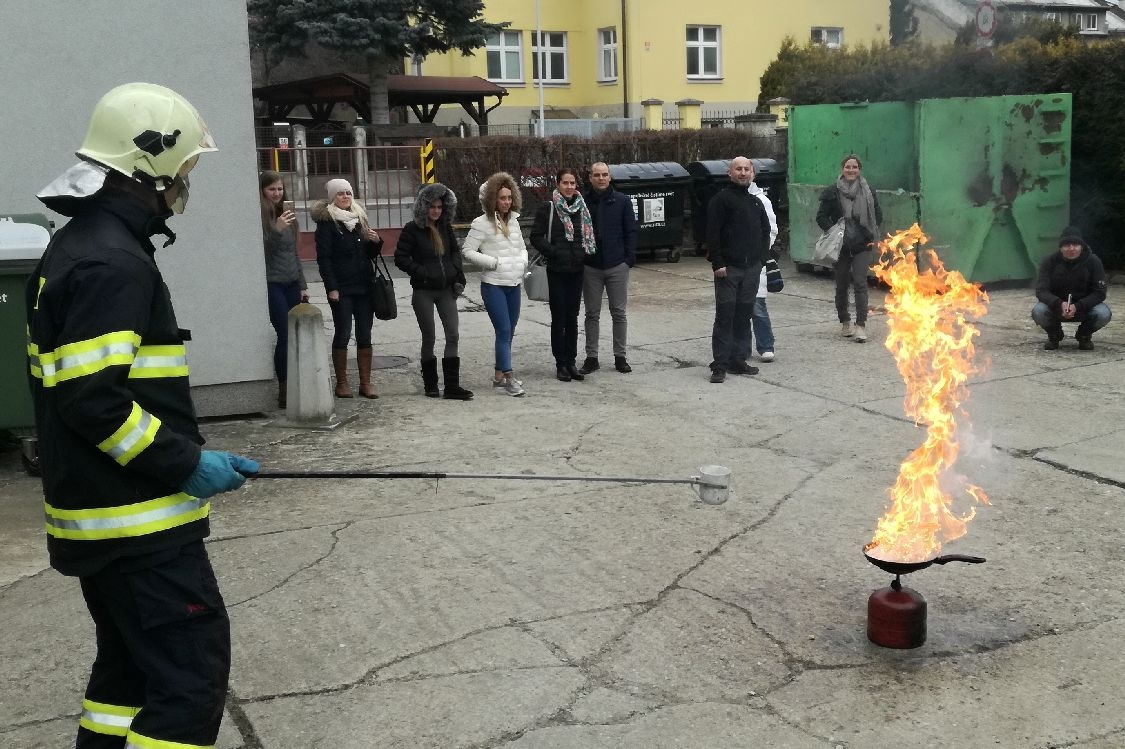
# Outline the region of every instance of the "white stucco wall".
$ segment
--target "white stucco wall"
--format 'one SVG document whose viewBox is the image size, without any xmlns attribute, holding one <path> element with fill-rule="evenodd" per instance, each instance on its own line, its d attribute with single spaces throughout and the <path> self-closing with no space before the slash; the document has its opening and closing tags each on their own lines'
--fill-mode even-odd
<svg viewBox="0 0 1125 749">
<path fill-rule="evenodd" d="M 191 3 L 153 0 L 0 0 L 0 197 L 0 212 L 47 212 L 34 194 L 76 160 L 73 153 L 81 143 L 93 106 L 106 91 L 125 82 L 144 81 L 165 85 L 181 93 L 198 108 L 215 135 L 220 152 L 203 156 L 191 176 L 191 198 L 186 213 L 168 221 L 179 237 L 175 245 L 158 251 L 156 257 L 172 293 L 180 326 L 192 330 L 193 340 L 188 345 L 192 382 L 200 415 L 243 413 L 267 408 L 271 397 L 273 332 L 268 322 L 258 204 L 246 14 L 244 3 L 230 0 L 195 0 Z M 61 224 L 63 216 L 48 215 Z"/>
</svg>

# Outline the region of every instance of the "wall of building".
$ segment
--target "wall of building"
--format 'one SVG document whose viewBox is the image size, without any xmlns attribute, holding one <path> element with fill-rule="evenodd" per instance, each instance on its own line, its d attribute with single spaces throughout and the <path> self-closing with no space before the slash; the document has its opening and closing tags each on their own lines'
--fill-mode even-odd
<svg viewBox="0 0 1125 749">
<path fill-rule="evenodd" d="M 0 209 L 9 212 L 47 212 L 34 195 L 76 160 L 73 154 L 83 139 L 91 111 L 100 97 L 115 85 L 140 80 L 169 86 L 194 103 L 212 129 L 220 150 L 203 156 L 191 176 L 191 195 L 187 212 L 168 221 L 179 237 L 175 245 L 159 250 L 156 256 L 173 296 L 180 326 L 192 330 L 193 339 L 188 345 L 191 378 L 201 415 L 241 413 L 267 408 L 271 397 L 273 332 L 267 314 L 253 134 L 249 53 L 245 4 L 228 0 L 197 0 L 189 6 L 164 0 L 3 0 L 0 16 L 4 52 L 0 57 L 0 79 L 5 80 L 3 112 L 0 116 L 0 143 L 4 143 L 4 179 L 0 181 Z M 50 214 L 59 224 L 66 219 Z"/>
<path fill-rule="evenodd" d="M 759 0 L 709 0 L 705 3 L 685 3 L 681 0 L 573 0 L 567 3 L 541 1 L 543 31 L 566 31 L 568 38 L 568 83 L 544 86 L 545 107 L 568 110 L 580 116 L 622 116 L 626 92 L 631 117 L 641 116 L 639 102 L 652 97 L 666 101 L 666 113 L 675 114 L 674 101 L 690 98 L 704 101 L 704 112 L 727 110 L 751 111 L 757 104 L 760 76 L 775 57 L 783 39 L 789 35 L 801 41 L 809 39 L 812 27 L 843 27 L 845 44 L 868 44 L 887 39 L 888 5 L 886 0 L 850 0 L 844 3 L 819 0 L 792 0 L 782 3 Z M 536 26 L 535 3 L 524 0 L 487 0 L 484 16 L 493 21 L 511 21 L 510 29 L 522 32 L 523 83 L 502 83 L 511 93 L 490 116 L 491 124 L 527 123 L 530 113 L 538 109 L 539 91 L 531 76 L 531 41 Z M 689 80 L 686 71 L 686 27 L 690 25 L 721 26 L 721 79 L 701 81 Z M 453 55 L 430 56 L 422 65 L 424 75 L 487 75 L 485 49 L 471 56 Z M 597 81 L 599 43 L 598 28 L 616 27 L 618 38 L 618 81 L 609 83 Z M 441 111 L 437 122 L 454 124 L 461 113 Z"/>
</svg>

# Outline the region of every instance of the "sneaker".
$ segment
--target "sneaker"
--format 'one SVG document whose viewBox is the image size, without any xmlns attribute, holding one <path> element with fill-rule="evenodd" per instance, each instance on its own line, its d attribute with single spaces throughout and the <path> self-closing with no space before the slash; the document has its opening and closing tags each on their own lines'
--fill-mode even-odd
<svg viewBox="0 0 1125 749">
<path fill-rule="evenodd" d="M 865 326 L 860 324 L 855 326 L 854 333 L 854 337 L 855 341 L 861 343 L 867 341 L 867 336 Z"/>
<path fill-rule="evenodd" d="M 512 373 L 508 373 L 499 380 L 493 380 L 493 388 L 506 389 L 509 379 L 522 387 L 523 384 L 521 380 L 516 379 Z"/>
<path fill-rule="evenodd" d="M 600 368 L 599 360 L 595 357 L 587 356 L 578 372 L 583 375 L 592 373 Z"/>
<path fill-rule="evenodd" d="M 516 397 L 523 396 L 525 393 L 521 383 L 513 377 L 509 375 L 504 378 L 504 389 L 507 395 Z"/>
<path fill-rule="evenodd" d="M 773 362 L 775 359 L 775 355 L 773 351 L 765 351 L 760 354 L 760 360 L 763 362 Z"/>
<path fill-rule="evenodd" d="M 1083 337 L 1078 339 L 1078 350 L 1089 351 L 1094 349 L 1091 337 Z"/>
<path fill-rule="evenodd" d="M 725 381 L 726 375 L 725 371 L 716 369 L 711 372 L 710 379 L 709 381 L 712 383 L 722 383 Z"/>
<path fill-rule="evenodd" d="M 1044 350 L 1051 350 L 1051 351 L 1059 349 L 1060 341 L 1053 338 L 1049 338 L 1043 345 Z"/>
<path fill-rule="evenodd" d="M 620 373 L 628 373 L 632 372 L 632 368 L 627 361 L 626 357 L 622 356 L 615 356 L 615 369 Z"/>
<path fill-rule="evenodd" d="M 745 362 L 739 361 L 732 362 L 728 368 L 728 371 L 734 374 L 745 375 L 755 375 L 759 372 L 758 368 L 749 365 Z"/>
<path fill-rule="evenodd" d="M 844 337 L 850 337 L 854 335 L 854 332 L 850 321 L 846 321 L 841 323 L 841 335 Z"/>
</svg>

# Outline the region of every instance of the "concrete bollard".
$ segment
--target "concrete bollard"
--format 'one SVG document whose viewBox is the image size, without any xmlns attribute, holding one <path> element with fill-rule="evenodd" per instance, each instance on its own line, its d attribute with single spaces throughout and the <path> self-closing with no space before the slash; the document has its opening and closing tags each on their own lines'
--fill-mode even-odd
<svg viewBox="0 0 1125 749">
<path fill-rule="evenodd" d="M 288 312 L 288 395 L 286 416 L 288 422 L 309 426 L 329 426 L 334 420 L 334 400 L 331 388 L 328 348 L 325 336 L 323 316 L 319 309 L 311 304 L 303 303 L 295 306 Z"/>
</svg>

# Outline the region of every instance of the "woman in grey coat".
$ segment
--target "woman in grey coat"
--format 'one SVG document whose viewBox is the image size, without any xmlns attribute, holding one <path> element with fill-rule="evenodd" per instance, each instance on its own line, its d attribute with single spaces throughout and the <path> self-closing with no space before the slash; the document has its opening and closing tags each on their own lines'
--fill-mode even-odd
<svg viewBox="0 0 1125 749">
<path fill-rule="evenodd" d="M 286 206 L 286 193 L 281 174 L 274 171 L 263 171 L 259 179 L 261 218 L 264 244 L 269 316 L 276 333 L 274 356 L 274 367 L 279 386 L 278 395 L 278 408 L 286 408 L 288 311 L 299 303 L 308 302 L 309 296 L 301 262 L 297 253 L 298 230 L 295 212 Z"/>
</svg>

